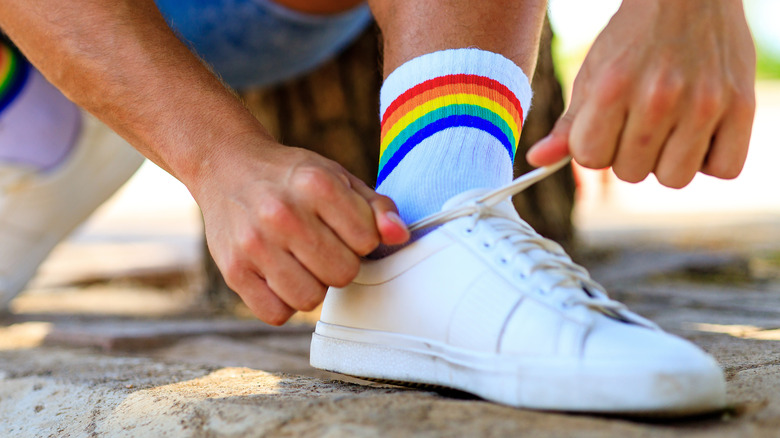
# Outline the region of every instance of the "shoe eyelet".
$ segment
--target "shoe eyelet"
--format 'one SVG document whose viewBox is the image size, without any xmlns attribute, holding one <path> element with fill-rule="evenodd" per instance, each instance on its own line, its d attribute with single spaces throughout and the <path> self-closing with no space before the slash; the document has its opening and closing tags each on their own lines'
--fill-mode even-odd
<svg viewBox="0 0 780 438">
<path fill-rule="evenodd" d="M 499 260 L 499 262 L 503 265 L 507 265 L 508 263 L 508 259 L 504 257 L 501 257 Z"/>
<path fill-rule="evenodd" d="M 547 296 L 551 293 L 549 292 L 551 291 L 539 288 L 537 290 L 537 294 L 539 294 L 541 296 Z"/>
<path fill-rule="evenodd" d="M 520 280 L 524 280 L 526 279 L 526 275 L 522 272 L 517 272 L 517 276 Z"/>
</svg>

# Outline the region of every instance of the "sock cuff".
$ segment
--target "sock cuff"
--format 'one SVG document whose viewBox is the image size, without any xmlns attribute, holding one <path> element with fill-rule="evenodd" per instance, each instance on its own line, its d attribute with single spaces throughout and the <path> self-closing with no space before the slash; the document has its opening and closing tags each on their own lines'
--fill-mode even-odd
<svg viewBox="0 0 780 438">
<path fill-rule="evenodd" d="M 380 95 L 380 115 L 384 121 L 388 110 L 403 94 L 414 94 L 413 86 L 442 77 L 451 76 L 455 81 L 473 79 L 477 77 L 484 77 L 487 82 L 497 82 L 510 91 L 519 102 L 522 109 L 522 116 L 523 122 L 531 104 L 532 93 L 529 79 L 519 66 L 507 58 L 499 54 L 474 48 L 462 48 L 445 50 L 425 54 L 406 62 L 391 73 L 383 83 Z"/>
</svg>

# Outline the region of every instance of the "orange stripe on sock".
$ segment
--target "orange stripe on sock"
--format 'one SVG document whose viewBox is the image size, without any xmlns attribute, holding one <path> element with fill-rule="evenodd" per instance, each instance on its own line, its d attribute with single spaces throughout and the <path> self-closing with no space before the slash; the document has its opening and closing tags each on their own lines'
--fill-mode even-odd
<svg viewBox="0 0 780 438">
<path fill-rule="evenodd" d="M 489 87 L 483 85 L 467 83 L 462 83 L 458 84 L 453 84 L 443 85 L 423 92 L 406 101 L 395 109 L 391 115 L 383 121 L 380 138 L 384 138 L 388 131 L 405 115 L 420 105 L 435 98 L 450 94 L 472 94 L 488 98 L 494 101 L 506 109 L 510 114 L 517 125 L 519 131 L 522 127 L 522 115 L 517 109 L 511 100 L 502 94 Z"/>
</svg>

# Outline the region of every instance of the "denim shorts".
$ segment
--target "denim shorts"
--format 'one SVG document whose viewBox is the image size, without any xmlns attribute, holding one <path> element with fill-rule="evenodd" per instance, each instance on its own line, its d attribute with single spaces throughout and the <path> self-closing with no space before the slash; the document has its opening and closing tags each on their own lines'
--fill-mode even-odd
<svg viewBox="0 0 780 438">
<path fill-rule="evenodd" d="M 311 15 L 294 11 L 279 5 L 270 0 L 156 0 L 157 5 L 172 29 L 232 87 L 236 89 L 270 85 L 290 79 L 309 71 L 331 58 L 355 39 L 373 21 L 368 5 L 363 4 L 345 12 L 331 15 Z"/>
</svg>

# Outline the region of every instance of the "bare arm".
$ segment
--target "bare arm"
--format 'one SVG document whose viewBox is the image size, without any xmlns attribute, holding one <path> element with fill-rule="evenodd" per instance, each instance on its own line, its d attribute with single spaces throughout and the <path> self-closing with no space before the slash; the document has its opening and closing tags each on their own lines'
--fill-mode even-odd
<svg viewBox="0 0 780 438">
<path fill-rule="evenodd" d="M 5 0 L 0 2 L 0 26 L 49 80 L 76 103 L 96 115 L 127 139 L 145 155 L 182 181 L 191 189 L 196 188 L 199 176 L 211 162 L 208 157 L 216 151 L 213 145 L 225 143 L 237 135 L 247 135 L 272 140 L 246 110 L 175 36 L 164 21 L 152 0 L 118 0 L 110 2 L 95 0 L 83 0 L 71 2 L 43 1 L 32 2 Z M 222 120 L 215 125 L 212 120 Z"/>
<path fill-rule="evenodd" d="M 387 214 L 396 210 L 391 200 L 378 195 L 337 164 L 313 153 L 277 144 L 245 108 L 171 32 L 152 0 L 74 0 L 64 3 L 58 0 L 0 0 L 0 26 L 49 80 L 75 102 L 103 120 L 147 156 L 184 183 L 203 210 L 208 244 L 229 285 L 238 292 L 257 316 L 270 323 L 282 323 L 296 310 L 309 310 L 321 302 L 327 286 L 348 284 L 357 272 L 360 256 L 371 251 L 381 242 L 392 244 L 408 239 L 407 231 Z"/>
</svg>

